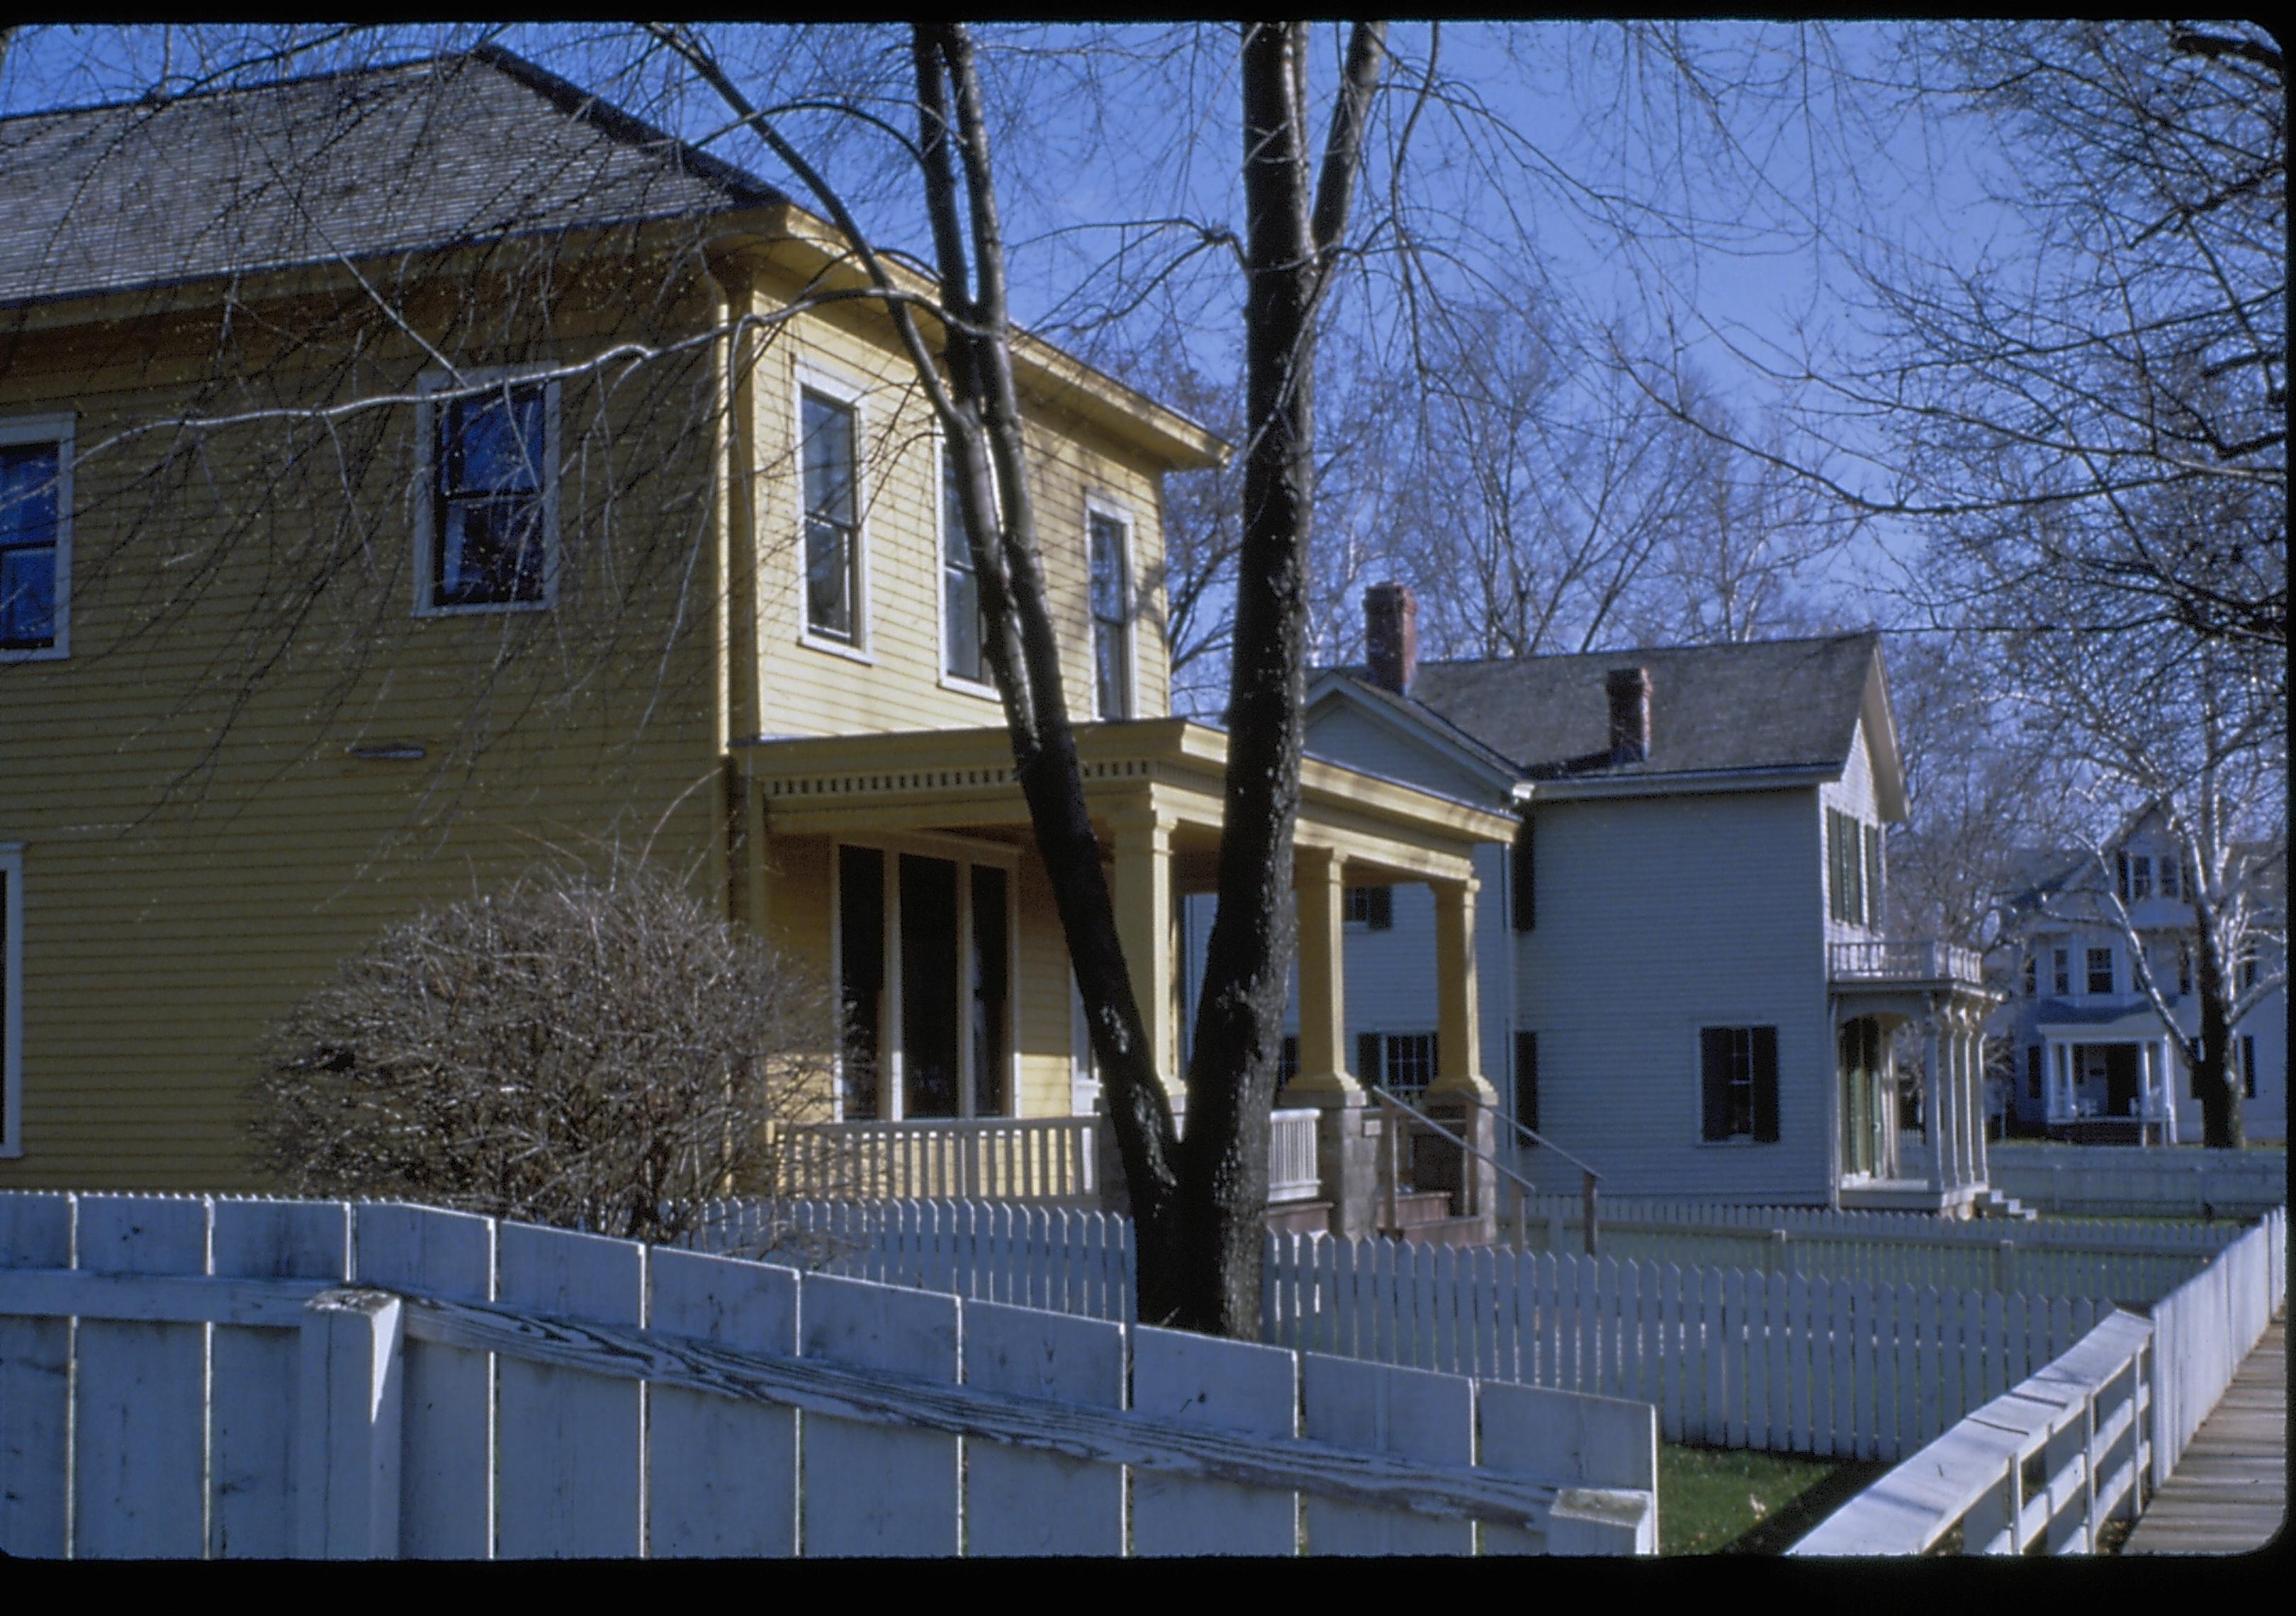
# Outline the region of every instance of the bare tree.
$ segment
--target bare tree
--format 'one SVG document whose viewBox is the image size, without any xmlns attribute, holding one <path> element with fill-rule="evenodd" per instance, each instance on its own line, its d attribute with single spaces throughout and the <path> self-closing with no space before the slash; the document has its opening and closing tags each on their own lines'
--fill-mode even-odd
<svg viewBox="0 0 2296 1616">
<path fill-rule="evenodd" d="M 726 922 L 668 877 L 635 863 L 596 876 L 557 869 L 394 926 L 274 1027 L 257 1087 L 256 1130 L 263 1165 L 298 1194 L 391 1197 L 651 1241 L 676 1240 L 697 1228 L 706 1198 L 773 1188 L 771 1122 L 817 1112 L 830 1094 L 834 1025 L 832 998 L 816 975 Z"/>
</svg>

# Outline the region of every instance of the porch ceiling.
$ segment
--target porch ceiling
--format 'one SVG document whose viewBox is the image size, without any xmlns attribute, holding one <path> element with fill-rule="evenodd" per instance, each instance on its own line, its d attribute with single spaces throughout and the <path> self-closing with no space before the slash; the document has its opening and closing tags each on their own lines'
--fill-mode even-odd
<svg viewBox="0 0 2296 1616">
<path fill-rule="evenodd" d="M 1003 727 L 737 741 L 733 754 L 762 801 L 768 833 L 788 834 L 943 830 L 1026 832 L 1028 821 Z M 1313 758 L 1303 759 L 1296 842 L 1338 853 L 1356 884 L 1468 877 L 1475 844 L 1513 841 L 1513 817 Z M 1228 736 L 1221 731 L 1181 718 L 1078 726 L 1076 734 L 1088 809 L 1102 832 L 1151 818 L 1167 821 L 1183 878 L 1216 848 L 1222 819 Z"/>
</svg>

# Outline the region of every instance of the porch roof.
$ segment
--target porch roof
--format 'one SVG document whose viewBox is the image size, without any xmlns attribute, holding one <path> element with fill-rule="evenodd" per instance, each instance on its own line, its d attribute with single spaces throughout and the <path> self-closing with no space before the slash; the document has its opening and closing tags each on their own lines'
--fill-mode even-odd
<svg viewBox="0 0 2296 1616">
<path fill-rule="evenodd" d="M 734 742 L 734 755 L 762 801 L 768 833 L 791 834 L 958 829 L 1025 836 L 1029 824 L 1004 728 L 981 727 L 831 736 L 754 739 Z M 1303 759 L 1296 844 L 1329 849 L 1343 858 L 1356 884 L 1470 877 L 1475 844 L 1512 841 L 1516 827 L 1513 816 L 1311 757 Z M 1208 872 L 1202 860 L 1216 852 L 1223 815 L 1228 736 L 1220 730 L 1180 717 L 1079 725 L 1075 732 L 1088 811 L 1103 829 L 1151 817 L 1170 822 L 1173 852 L 1184 885 L 1198 884 Z"/>
</svg>

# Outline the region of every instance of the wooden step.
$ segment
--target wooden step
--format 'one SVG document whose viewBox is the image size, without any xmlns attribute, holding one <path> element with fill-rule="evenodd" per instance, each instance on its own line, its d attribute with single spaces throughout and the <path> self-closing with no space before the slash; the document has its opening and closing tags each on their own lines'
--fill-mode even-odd
<svg viewBox="0 0 2296 1616">
<path fill-rule="evenodd" d="M 1461 1246 L 1488 1243 L 1484 1220 L 1475 1217 L 1446 1217 L 1406 1224 L 1399 1229 L 1384 1229 L 1380 1232 L 1412 1243 Z"/>
<path fill-rule="evenodd" d="M 1394 1223 L 1406 1227 L 1448 1218 L 1452 1216 L 1452 1196 L 1449 1191 L 1406 1191 L 1397 1194 Z M 1385 1210 L 1383 1202 L 1379 1210 Z"/>
<path fill-rule="evenodd" d="M 1331 1232 L 1331 1203 L 1324 1201 L 1308 1201 L 1268 1207 L 1264 1215 L 1265 1227 L 1271 1234 L 1322 1234 Z"/>
</svg>

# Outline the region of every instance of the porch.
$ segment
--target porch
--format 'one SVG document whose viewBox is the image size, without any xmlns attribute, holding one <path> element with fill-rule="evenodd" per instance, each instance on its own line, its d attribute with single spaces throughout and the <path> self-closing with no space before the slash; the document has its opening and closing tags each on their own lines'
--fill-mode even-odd
<svg viewBox="0 0 2296 1616">
<path fill-rule="evenodd" d="M 1928 939 L 1874 939 L 1829 945 L 1829 992 L 1837 1040 L 1837 1200 L 1843 1210 L 1934 1212 L 1947 1217 L 2005 1209 L 1987 1185 L 1983 1026 L 1998 997 L 1983 984 L 1981 959 L 1974 951 Z M 1903 1126 L 1893 1047 L 1898 1029 L 1917 1027 L 1924 1044 L 1918 1135 Z"/>
<path fill-rule="evenodd" d="M 2148 1008 L 2086 1007 L 2054 1002 L 2045 1005 L 2034 1029 L 2039 1051 L 2046 1131 L 2049 1136 L 2083 1142 L 2142 1144 L 2178 1143 L 2177 1075 L 2182 1064 L 2176 1045 Z"/>
<path fill-rule="evenodd" d="M 781 946 L 823 966 L 835 984 L 848 1032 L 831 1116 L 783 1126 L 778 1154 L 788 1194 L 870 1196 L 1020 1195 L 1079 1205 L 1121 1200 L 1109 1129 L 1093 1126 L 1099 1088 L 1050 882 L 1037 857 L 1004 730 L 996 729 L 757 740 L 738 744 L 736 906 Z M 1300 1030 L 1298 1072 L 1283 1090 L 1270 1143 L 1271 1210 L 1372 1203 L 1365 1093 L 1347 1065 L 1341 935 L 1347 889 L 1423 882 L 1437 898 L 1439 1064 L 1429 1101 L 1456 1118 L 1491 1111 L 1497 1096 L 1480 1070 L 1474 958 L 1476 846 L 1513 840 L 1512 817 L 1324 761 L 1305 759 L 1294 835 Z M 1086 796 L 1153 1062 L 1185 1127 L 1177 898 L 1216 885 L 1228 738 L 1210 727 L 1174 718 L 1079 726 L 1077 738 Z"/>
</svg>

